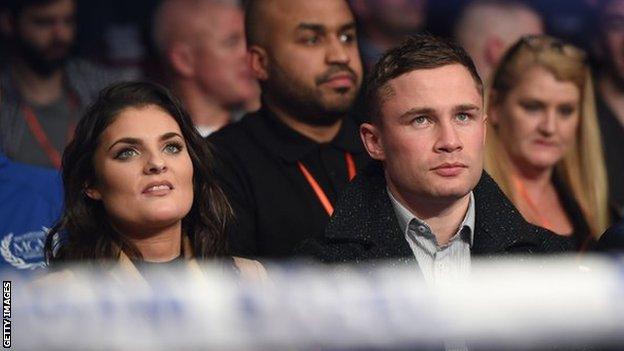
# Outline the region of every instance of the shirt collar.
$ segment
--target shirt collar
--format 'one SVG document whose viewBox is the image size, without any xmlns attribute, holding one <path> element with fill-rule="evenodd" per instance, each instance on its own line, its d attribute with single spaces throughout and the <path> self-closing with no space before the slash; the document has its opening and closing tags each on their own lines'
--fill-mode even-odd
<svg viewBox="0 0 624 351">
<path fill-rule="evenodd" d="M 420 223 L 427 225 L 424 221 L 415 216 L 393 196 L 392 192 L 387 187 L 386 190 L 389 196 L 400 226 L 401 232 L 406 234 L 409 224 L 414 220 Z M 469 243 L 472 248 L 474 240 L 475 216 L 475 203 L 474 194 L 471 190 L 468 209 L 461 224 L 458 229 L 457 233 L 460 233 L 463 228 L 467 228 L 469 233 Z"/>
<path fill-rule="evenodd" d="M 350 116 L 344 118 L 341 128 L 335 138 L 326 144 L 319 143 L 299 133 L 285 124 L 271 111 L 264 106 L 257 116 L 252 116 L 252 118 L 261 118 L 263 127 L 256 130 L 258 136 L 270 149 L 275 154 L 287 161 L 293 163 L 303 158 L 323 145 L 328 145 L 342 151 L 354 154 L 358 154 L 364 151 L 358 132 L 356 125 Z"/>
</svg>

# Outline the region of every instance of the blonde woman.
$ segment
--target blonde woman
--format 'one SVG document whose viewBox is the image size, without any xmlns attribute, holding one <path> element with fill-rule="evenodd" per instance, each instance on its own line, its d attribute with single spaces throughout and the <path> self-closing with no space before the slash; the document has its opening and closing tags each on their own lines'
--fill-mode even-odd
<svg viewBox="0 0 624 351">
<path fill-rule="evenodd" d="M 486 152 L 486 169 L 516 206 L 527 220 L 568 238 L 571 250 L 585 250 L 595 242 L 608 225 L 607 180 L 595 109 L 594 93 L 589 69 L 584 51 L 552 37 L 543 35 L 524 37 L 509 49 L 494 73 L 491 85 L 488 90 L 488 114 L 490 119 Z"/>
</svg>

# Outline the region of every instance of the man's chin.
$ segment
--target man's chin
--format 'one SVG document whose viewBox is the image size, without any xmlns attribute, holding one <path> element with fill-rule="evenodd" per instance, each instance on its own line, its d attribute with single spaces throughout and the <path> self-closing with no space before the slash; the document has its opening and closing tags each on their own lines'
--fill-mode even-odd
<svg viewBox="0 0 624 351">
<path fill-rule="evenodd" d="M 473 190 L 474 186 L 466 180 L 458 180 L 449 180 L 440 182 L 436 185 L 435 190 L 433 196 L 441 199 L 450 201 L 462 199 Z"/>
</svg>

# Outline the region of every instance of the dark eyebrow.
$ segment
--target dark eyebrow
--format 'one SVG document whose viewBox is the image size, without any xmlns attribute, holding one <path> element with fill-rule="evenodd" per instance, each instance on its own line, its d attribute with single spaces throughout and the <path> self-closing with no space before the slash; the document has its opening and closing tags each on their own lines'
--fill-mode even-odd
<svg viewBox="0 0 624 351">
<path fill-rule="evenodd" d="M 323 32 L 325 31 L 325 27 L 323 25 L 311 23 L 301 23 L 297 26 L 297 30 L 309 30 L 317 32 Z"/>
<path fill-rule="evenodd" d="M 121 143 L 133 145 L 138 145 L 142 144 L 142 142 L 139 138 L 125 137 L 114 142 L 108 149 L 109 150 L 110 150 L 116 145 Z M 162 135 L 158 140 L 163 141 L 176 137 L 183 139 L 183 137 L 179 134 L 175 132 L 170 132 Z"/>
<path fill-rule="evenodd" d="M 325 32 L 326 30 L 326 26 L 319 24 L 311 23 L 307 23 L 303 22 L 305 23 L 301 23 L 297 26 L 297 30 L 309 30 L 317 32 Z M 339 32 L 342 32 L 356 28 L 356 23 L 354 22 L 349 22 L 339 27 Z"/>
<path fill-rule="evenodd" d="M 351 22 L 346 24 L 345 24 L 340 27 L 339 30 L 341 32 L 342 32 L 349 30 L 354 29 L 356 28 L 356 24 L 355 22 Z"/>
<path fill-rule="evenodd" d="M 475 105 L 471 104 L 463 104 L 458 106 L 457 106 L 453 109 L 457 112 L 478 111 L 482 110 L 481 109 L 481 108 Z"/>
<path fill-rule="evenodd" d="M 423 108 L 412 108 L 400 115 L 399 119 L 404 119 L 407 117 L 411 116 L 424 114 L 428 115 L 435 114 L 435 110 L 431 108 L 427 108 L 425 107 Z"/>
<path fill-rule="evenodd" d="M 140 139 L 128 137 L 124 137 L 114 142 L 108 149 L 109 150 L 110 150 L 116 145 L 121 143 L 133 145 L 138 145 L 142 143 Z"/>
<path fill-rule="evenodd" d="M 163 134 L 160 138 L 161 141 L 167 140 L 176 137 L 180 137 L 178 138 L 184 139 L 181 135 L 175 132 L 168 132 L 170 133 Z"/>
</svg>

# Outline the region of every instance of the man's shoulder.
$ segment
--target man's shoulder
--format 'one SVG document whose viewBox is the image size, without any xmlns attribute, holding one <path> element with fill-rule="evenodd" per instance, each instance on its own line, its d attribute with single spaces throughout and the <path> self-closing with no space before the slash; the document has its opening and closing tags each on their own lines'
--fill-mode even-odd
<svg viewBox="0 0 624 351">
<path fill-rule="evenodd" d="M 65 69 L 70 86 L 79 94 L 81 98 L 92 97 L 96 95 L 102 89 L 116 82 L 123 80 L 122 75 L 117 71 L 83 59 L 75 58 L 67 62 Z"/>
<path fill-rule="evenodd" d="M 252 114 L 247 114 L 239 121 L 229 124 L 217 131 L 209 135 L 206 139 L 215 146 L 228 145 L 235 146 L 241 143 L 249 142 L 249 129 L 253 127 L 255 121 L 256 113 L 250 113 Z"/>
<path fill-rule="evenodd" d="M 337 203 L 322 240 L 310 240 L 301 245 L 299 251 L 305 255 L 310 255 L 324 262 L 354 262 L 383 259 L 397 259 L 405 261 L 412 257 L 409 247 L 402 234 L 388 195 L 382 165 L 377 162 L 371 162 L 368 166 L 362 169 L 354 179 L 344 190 Z"/>
<path fill-rule="evenodd" d="M 218 149 L 222 148 L 231 151 L 235 151 L 248 152 L 250 148 L 258 146 L 262 144 L 261 140 L 255 136 L 255 132 L 258 128 L 262 128 L 264 123 L 263 119 L 264 117 L 258 112 L 246 114 L 241 120 L 230 124 L 208 136 L 206 140 Z"/>
</svg>

